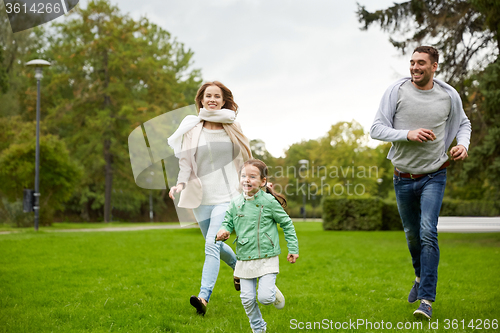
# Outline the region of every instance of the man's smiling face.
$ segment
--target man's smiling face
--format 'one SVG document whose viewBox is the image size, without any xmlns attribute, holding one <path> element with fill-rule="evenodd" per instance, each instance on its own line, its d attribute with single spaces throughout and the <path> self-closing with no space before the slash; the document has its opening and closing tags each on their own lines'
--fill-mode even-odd
<svg viewBox="0 0 500 333">
<path fill-rule="evenodd" d="M 432 88 L 432 81 L 433 77 L 438 65 L 435 61 L 433 64 L 428 53 L 423 53 L 415 52 L 412 56 L 410 63 L 410 71 L 412 79 L 413 84 L 419 89 L 423 89 L 424 90 Z"/>
</svg>

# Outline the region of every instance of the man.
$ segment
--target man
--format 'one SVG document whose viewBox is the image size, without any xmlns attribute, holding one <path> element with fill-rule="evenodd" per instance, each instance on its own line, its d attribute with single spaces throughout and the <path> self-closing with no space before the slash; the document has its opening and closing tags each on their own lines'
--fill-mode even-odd
<svg viewBox="0 0 500 333">
<path fill-rule="evenodd" d="M 420 299 L 420 306 L 414 313 L 415 317 L 431 319 L 432 313 L 432 303 L 435 301 L 439 258 L 439 250 L 437 236 L 437 225 L 446 183 L 446 167 L 450 164 L 446 152 L 456 137 L 458 143 L 450 151 L 451 160 L 464 160 L 467 156 L 471 130 L 470 122 L 465 114 L 460 97 L 456 90 L 444 82 L 433 78 L 438 66 L 438 52 L 434 47 L 420 46 L 415 49 L 410 61 L 410 77 L 399 80 L 388 88 L 383 97 L 370 132 L 372 139 L 393 142 L 388 157 L 394 165 L 394 184 L 398 206 L 411 256 L 416 277 L 407 301 L 413 303 Z"/>
</svg>

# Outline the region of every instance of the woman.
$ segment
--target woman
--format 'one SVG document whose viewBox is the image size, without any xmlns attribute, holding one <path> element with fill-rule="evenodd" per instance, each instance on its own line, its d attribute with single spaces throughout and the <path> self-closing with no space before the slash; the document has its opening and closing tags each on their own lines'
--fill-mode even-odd
<svg viewBox="0 0 500 333">
<path fill-rule="evenodd" d="M 180 193 L 179 207 L 192 208 L 205 240 L 205 260 L 202 275 L 200 292 L 197 296 L 191 296 L 190 303 L 196 308 L 198 313 L 204 315 L 219 272 L 220 258 L 234 270 L 237 261 L 233 249 L 221 241 L 215 242 L 215 236 L 221 225 L 230 201 L 239 194 L 238 170 L 244 162 L 252 157 L 249 141 L 243 134 L 238 123 L 234 123 L 238 107 L 230 90 L 219 81 L 204 83 L 198 91 L 195 100 L 199 117 L 189 116 L 184 119 L 177 130 L 168 140 L 179 160 L 180 171 L 178 177 L 177 185 L 170 189 L 169 195 L 173 200 L 175 194 Z M 235 287 L 239 290 L 239 279 L 235 277 Z"/>
</svg>

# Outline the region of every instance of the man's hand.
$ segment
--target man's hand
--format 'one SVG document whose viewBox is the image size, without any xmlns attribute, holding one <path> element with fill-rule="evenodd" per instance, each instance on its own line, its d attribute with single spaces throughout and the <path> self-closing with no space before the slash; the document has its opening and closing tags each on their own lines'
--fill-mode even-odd
<svg viewBox="0 0 500 333">
<path fill-rule="evenodd" d="M 409 131 L 407 135 L 407 137 L 409 141 L 422 142 L 432 141 L 436 139 L 436 135 L 434 134 L 432 130 L 424 129 L 425 128 L 420 128 L 418 129 Z"/>
<path fill-rule="evenodd" d="M 180 193 L 184 188 L 185 184 L 184 183 L 180 183 L 179 185 L 171 187 L 169 193 L 169 197 L 173 200 L 174 200 L 174 196 L 176 193 Z"/>
<path fill-rule="evenodd" d="M 299 256 L 298 254 L 288 254 L 287 259 L 291 264 L 292 262 L 292 264 L 296 262 L 296 261 Z"/>
<path fill-rule="evenodd" d="M 222 240 L 222 241 L 226 240 L 230 237 L 230 233 L 228 231 L 224 230 L 219 230 L 216 237 L 216 241 Z"/>
<path fill-rule="evenodd" d="M 454 160 L 463 160 L 469 156 L 465 147 L 461 145 L 458 145 L 453 147 L 450 150 L 451 159 Z"/>
</svg>

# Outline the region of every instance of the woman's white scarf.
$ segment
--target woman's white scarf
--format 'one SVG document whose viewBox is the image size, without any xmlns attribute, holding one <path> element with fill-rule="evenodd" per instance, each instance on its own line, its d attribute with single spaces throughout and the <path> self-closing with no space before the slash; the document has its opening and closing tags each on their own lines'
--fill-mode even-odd
<svg viewBox="0 0 500 333">
<path fill-rule="evenodd" d="M 180 158 L 182 139 L 183 135 L 196 126 L 199 122 L 203 121 L 207 121 L 216 123 L 220 123 L 228 125 L 233 124 L 236 118 L 236 112 L 232 110 L 228 109 L 224 109 L 212 111 L 209 111 L 203 108 L 201 108 L 198 116 L 190 115 L 186 116 L 181 123 L 176 131 L 168 138 L 168 142 L 169 146 L 173 149 L 176 157 Z"/>
</svg>

